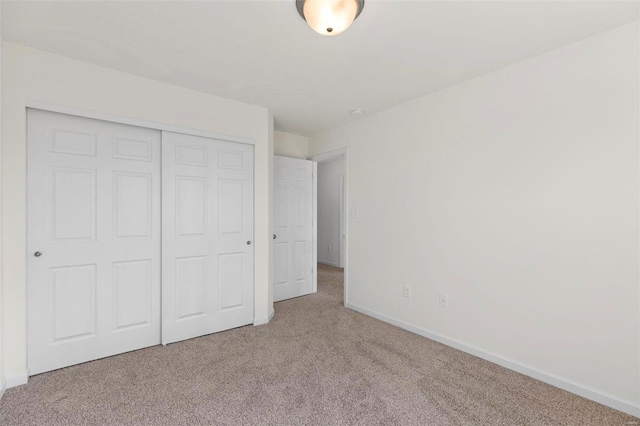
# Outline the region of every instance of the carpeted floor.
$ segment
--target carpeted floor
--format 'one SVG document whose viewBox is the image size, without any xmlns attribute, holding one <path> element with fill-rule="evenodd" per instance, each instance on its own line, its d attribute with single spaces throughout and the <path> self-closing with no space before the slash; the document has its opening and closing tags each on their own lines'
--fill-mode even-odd
<svg viewBox="0 0 640 426">
<path fill-rule="evenodd" d="M 432 425 L 631 425 L 640 420 L 555 388 L 506 369 L 347 309 L 342 306 L 342 269 L 320 266 L 317 294 L 277 303 L 275 316 L 270 324 L 258 327 L 249 326 L 162 347 L 154 347 L 79 365 L 32 377 L 27 385 L 8 390 L 0 403 L 0 425 L 32 424 L 37 425 L 79 424 L 120 425 L 155 424 L 166 425 L 247 424 L 296 425 L 378 424 Z"/>
</svg>

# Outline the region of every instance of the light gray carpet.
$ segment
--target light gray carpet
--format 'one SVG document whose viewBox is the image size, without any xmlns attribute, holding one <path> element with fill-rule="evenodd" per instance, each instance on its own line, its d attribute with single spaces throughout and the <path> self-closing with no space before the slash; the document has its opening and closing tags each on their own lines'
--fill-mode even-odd
<svg viewBox="0 0 640 426">
<path fill-rule="evenodd" d="M 131 425 L 143 424 L 182 425 L 228 424 L 317 425 L 355 424 L 368 425 L 626 425 L 639 420 L 450 348 L 342 307 L 342 269 L 320 266 L 317 294 L 277 303 L 275 317 L 269 325 L 244 327 L 163 347 L 157 346 L 32 377 L 27 385 L 8 390 L 0 403 L 0 424 L 5 425 L 29 424 L 46 425 L 70 424 Z"/>
</svg>

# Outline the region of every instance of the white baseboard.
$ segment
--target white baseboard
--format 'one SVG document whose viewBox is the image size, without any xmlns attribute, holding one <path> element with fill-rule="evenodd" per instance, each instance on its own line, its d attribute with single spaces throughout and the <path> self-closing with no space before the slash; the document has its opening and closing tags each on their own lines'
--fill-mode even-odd
<svg viewBox="0 0 640 426">
<path fill-rule="evenodd" d="M 332 262 L 318 259 L 318 263 L 326 265 L 340 268 L 340 267 L 339 263 Z"/>
<path fill-rule="evenodd" d="M 28 382 L 29 374 L 27 370 L 25 373 L 17 376 L 10 377 L 6 377 L 5 379 L 5 383 L 6 389 L 7 389 L 25 384 Z"/>
<path fill-rule="evenodd" d="M 5 392 L 6 388 L 6 383 L 3 379 L 1 382 L 0 380 L 0 398 L 1 400 Z"/>
<path fill-rule="evenodd" d="M 275 312 L 273 309 L 269 314 L 268 317 L 258 318 L 254 319 L 254 321 L 253 325 L 256 326 L 263 325 L 269 323 L 274 316 Z"/>
<path fill-rule="evenodd" d="M 551 374 L 543 372 L 515 361 L 490 353 L 478 348 L 425 329 L 409 324 L 395 318 L 381 314 L 351 303 L 345 305 L 351 309 L 427 338 L 478 357 L 559 388 L 631 415 L 640 417 L 640 405 L 625 401 Z"/>
</svg>

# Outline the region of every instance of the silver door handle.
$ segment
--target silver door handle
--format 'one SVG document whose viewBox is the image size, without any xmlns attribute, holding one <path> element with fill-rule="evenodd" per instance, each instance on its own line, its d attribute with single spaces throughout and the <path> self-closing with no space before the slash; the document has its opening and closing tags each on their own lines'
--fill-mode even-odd
<svg viewBox="0 0 640 426">
<path fill-rule="evenodd" d="M 34 253 L 35 258 L 36 257 L 39 257 L 43 254 L 41 252 L 37 251 Z"/>
<path fill-rule="evenodd" d="M 273 234 L 273 239 L 275 240 L 277 238 L 276 234 Z"/>
</svg>

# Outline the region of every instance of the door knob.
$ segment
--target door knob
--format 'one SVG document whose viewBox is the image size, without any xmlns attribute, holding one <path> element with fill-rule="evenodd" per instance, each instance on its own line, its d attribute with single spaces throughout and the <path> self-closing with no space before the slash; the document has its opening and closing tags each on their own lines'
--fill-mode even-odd
<svg viewBox="0 0 640 426">
<path fill-rule="evenodd" d="M 251 241 L 247 241 L 246 245 L 247 243 L 247 245 L 251 245 Z"/>
<path fill-rule="evenodd" d="M 37 251 L 34 253 L 35 258 L 36 257 L 39 257 L 43 254 L 41 252 Z"/>
<path fill-rule="evenodd" d="M 276 234 L 273 234 L 273 239 L 275 240 L 277 238 Z"/>
</svg>

